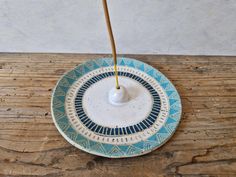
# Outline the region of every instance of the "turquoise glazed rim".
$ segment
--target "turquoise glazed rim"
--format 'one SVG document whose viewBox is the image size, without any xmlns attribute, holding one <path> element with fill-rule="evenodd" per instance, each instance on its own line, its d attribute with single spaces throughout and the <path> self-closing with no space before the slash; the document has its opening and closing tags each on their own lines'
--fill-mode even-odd
<svg viewBox="0 0 236 177">
<path fill-rule="evenodd" d="M 51 102 L 51 107 L 52 117 L 55 124 L 58 130 L 67 141 L 74 146 L 82 150 L 95 155 L 107 157 L 112 158 L 120 158 L 137 156 L 146 154 L 158 148 L 168 141 L 174 133 L 180 121 L 182 109 L 180 97 L 177 91 L 171 82 L 161 73 L 158 70 L 147 64 L 137 60 L 128 58 L 122 58 L 118 58 L 117 63 L 118 66 L 125 66 L 137 69 L 147 74 L 153 78 L 158 82 L 165 92 L 168 98 L 170 108 L 169 109 L 169 113 L 166 121 L 160 129 L 148 138 L 132 144 L 124 145 L 117 145 L 106 143 L 98 142 L 87 138 L 82 135 L 75 130 L 72 125 L 67 116 L 65 109 L 65 103 L 66 95 L 69 89 L 73 84 L 77 80 L 84 75 L 94 70 L 99 68 L 110 67 L 114 65 L 112 58 L 102 58 L 88 61 L 78 66 L 61 77 L 57 83 L 53 91 Z"/>
</svg>

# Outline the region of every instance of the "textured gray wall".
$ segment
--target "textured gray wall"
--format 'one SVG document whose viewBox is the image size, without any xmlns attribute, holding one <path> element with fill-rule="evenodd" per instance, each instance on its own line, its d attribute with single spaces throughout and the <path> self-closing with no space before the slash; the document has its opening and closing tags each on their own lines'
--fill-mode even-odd
<svg viewBox="0 0 236 177">
<path fill-rule="evenodd" d="M 236 55 L 236 0 L 108 0 L 110 11 L 117 47 L 118 53 L 153 54 L 171 54 Z M 0 52 L 64 52 L 87 53 L 110 53 L 110 48 L 103 13 L 101 0 L 39 0 L 0 0 Z"/>
</svg>

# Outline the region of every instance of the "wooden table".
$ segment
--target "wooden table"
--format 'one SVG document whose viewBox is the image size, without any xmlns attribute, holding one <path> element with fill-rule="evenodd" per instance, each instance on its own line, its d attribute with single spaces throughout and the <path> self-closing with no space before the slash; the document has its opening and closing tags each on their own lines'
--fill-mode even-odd
<svg viewBox="0 0 236 177">
<path fill-rule="evenodd" d="M 0 54 L 0 170 L 0 175 L 5 176 L 35 175 L 44 176 L 75 176 L 108 177 L 113 176 L 126 177 L 139 176 L 137 177 L 177 176 L 236 176 L 236 57 L 201 57 L 179 56 L 140 56 L 128 55 L 128 57 L 137 58 L 154 66 L 167 76 L 175 85 L 181 96 L 183 105 L 183 113 L 181 122 L 174 136 L 162 147 L 147 155 L 139 157 L 124 159 L 109 159 L 88 154 L 72 146 L 64 140 L 55 127 L 52 120 L 50 110 L 50 101 L 53 87 L 62 74 L 87 60 L 106 56 L 104 55 L 84 55 L 62 54 Z"/>
</svg>

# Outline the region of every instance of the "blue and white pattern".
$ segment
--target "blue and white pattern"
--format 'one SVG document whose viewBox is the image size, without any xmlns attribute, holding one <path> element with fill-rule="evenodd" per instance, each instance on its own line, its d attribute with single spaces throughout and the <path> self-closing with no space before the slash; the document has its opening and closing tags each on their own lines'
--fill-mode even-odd
<svg viewBox="0 0 236 177">
<path fill-rule="evenodd" d="M 91 60 L 77 67 L 63 76 L 58 82 L 53 94 L 52 101 L 52 106 L 51 106 L 53 118 L 56 126 L 65 139 L 75 146 L 87 152 L 98 155 L 108 157 L 115 158 L 136 156 L 145 154 L 159 147 L 167 141 L 173 134 L 181 118 L 181 103 L 180 98 L 176 90 L 169 80 L 161 73 L 152 67 L 142 62 L 133 59 L 123 58 L 118 58 L 118 67 L 125 67 L 137 70 L 146 74 L 157 82 L 165 93 L 169 109 L 162 110 L 160 98 L 161 96 L 155 88 L 147 81 L 135 74 L 127 71 L 118 71 L 120 76 L 131 78 L 143 85 L 147 89 L 148 89 L 153 98 L 153 106 L 149 115 L 142 121 L 134 125 L 123 127 L 105 127 L 97 124 L 90 119 L 86 114 L 83 108 L 82 102 L 82 98 L 86 90 L 95 83 L 105 78 L 114 76 L 114 72 L 104 72 L 96 75 L 86 80 L 76 93 L 76 96 L 74 102 L 75 112 L 76 116 L 73 117 L 67 109 L 65 105 L 68 98 L 68 93 L 75 82 L 79 79 L 95 70 L 111 67 L 113 66 L 113 60 L 109 58 L 103 58 L 101 59 Z M 130 141 L 128 138 L 123 144 L 122 136 L 132 136 L 132 134 L 142 133 L 142 132 L 147 131 L 151 128 L 160 116 L 160 111 L 164 112 L 166 119 L 162 121 L 160 120 L 162 123 L 158 129 L 153 129 L 151 134 L 148 132 L 149 136 L 146 136 L 136 141 Z M 78 127 L 73 123 L 74 118 L 79 120 L 79 122 L 89 131 L 84 134 L 80 132 Z M 91 132 L 95 133 L 97 137 L 88 136 L 90 131 Z M 111 137 L 116 143 L 107 141 Z"/>
<path fill-rule="evenodd" d="M 81 122 L 89 129 L 94 132 L 108 136 L 114 136 L 127 135 L 139 132 L 150 127 L 156 120 L 160 111 L 161 105 L 160 98 L 156 90 L 147 82 L 138 76 L 135 75 L 127 72 L 118 72 L 118 76 L 123 76 L 131 78 L 137 81 L 143 85 L 144 87 L 148 89 L 153 97 L 154 102 L 153 105 L 152 110 L 150 114 L 147 118 L 135 125 L 130 126 L 126 127 L 113 128 L 105 127 L 98 125 L 89 118 L 84 111 L 82 104 L 82 98 L 84 94 L 85 91 L 93 84 L 107 77 L 109 77 L 114 76 L 114 72 L 107 72 L 95 76 L 87 81 L 79 90 L 75 99 L 75 108 L 78 116 Z"/>
</svg>

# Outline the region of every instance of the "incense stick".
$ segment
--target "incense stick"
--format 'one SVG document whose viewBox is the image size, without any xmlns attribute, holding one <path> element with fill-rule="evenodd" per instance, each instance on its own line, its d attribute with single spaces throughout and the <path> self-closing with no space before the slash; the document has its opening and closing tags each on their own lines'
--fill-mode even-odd
<svg viewBox="0 0 236 177">
<path fill-rule="evenodd" d="M 118 78 L 117 63 L 116 49 L 115 42 L 113 35 L 111 24 L 110 20 L 109 13 L 107 5 L 107 1 L 105 0 L 103 0 L 103 7 L 106 21 L 107 29 L 109 34 L 111 46 L 112 48 L 112 52 L 114 63 L 115 78 L 116 80 L 116 88 L 118 89 L 120 88 Z"/>
</svg>

